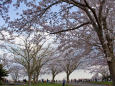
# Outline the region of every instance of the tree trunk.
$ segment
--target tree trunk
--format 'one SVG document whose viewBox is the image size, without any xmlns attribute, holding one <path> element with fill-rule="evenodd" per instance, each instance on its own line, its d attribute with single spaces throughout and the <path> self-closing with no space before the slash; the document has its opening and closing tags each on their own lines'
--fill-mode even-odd
<svg viewBox="0 0 115 86">
<path fill-rule="evenodd" d="M 67 83 L 69 83 L 69 75 L 71 75 L 67 73 Z"/>
<path fill-rule="evenodd" d="M 36 75 L 35 82 L 36 83 L 38 83 L 38 76 L 40 75 Z"/>
<path fill-rule="evenodd" d="M 33 82 L 36 83 L 36 78 L 35 80 L 36 77 L 34 72 L 33 77 Z"/>
<path fill-rule="evenodd" d="M 32 78 L 30 74 L 28 77 L 28 86 L 31 86 L 31 78 Z"/>
<path fill-rule="evenodd" d="M 55 76 L 55 74 L 52 74 L 52 82 L 54 82 Z"/>
<path fill-rule="evenodd" d="M 108 64 L 111 76 L 112 80 L 112 82 L 113 86 L 115 86 L 115 60 L 112 60 L 112 62 L 108 62 Z"/>
</svg>

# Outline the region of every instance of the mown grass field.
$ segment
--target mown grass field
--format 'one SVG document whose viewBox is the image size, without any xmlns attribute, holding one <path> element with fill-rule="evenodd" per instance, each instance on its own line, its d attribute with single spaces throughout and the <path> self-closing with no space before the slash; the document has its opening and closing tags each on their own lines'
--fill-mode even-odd
<svg viewBox="0 0 115 86">
<path fill-rule="evenodd" d="M 90 83 L 99 84 L 108 85 L 112 85 L 112 82 L 92 82 Z"/>
<path fill-rule="evenodd" d="M 32 84 L 31 86 L 62 86 L 62 84 L 52 83 L 40 83 L 36 84 Z M 27 85 L 17 85 L 20 86 L 29 86 Z M 67 84 L 64 86 L 73 86 L 71 85 L 67 85 Z"/>
</svg>

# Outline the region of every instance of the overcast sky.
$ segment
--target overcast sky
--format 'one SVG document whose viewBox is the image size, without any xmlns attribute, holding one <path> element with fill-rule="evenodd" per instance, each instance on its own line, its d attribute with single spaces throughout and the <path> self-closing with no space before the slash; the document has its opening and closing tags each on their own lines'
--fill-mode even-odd
<svg viewBox="0 0 115 86">
<path fill-rule="evenodd" d="M 94 74 L 89 73 L 89 71 L 87 70 L 75 70 L 70 76 L 70 80 L 73 79 L 78 79 L 76 80 L 81 79 L 91 79 L 93 75 Z M 55 78 L 55 80 L 61 80 L 66 79 L 66 73 L 62 72 L 63 73 L 59 73 Z M 51 80 L 52 80 L 52 75 L 50 74 L 44 74 L 46 75 L 42 75 L 38 78 L 41 80 L 41 79 L 48 80 L 46 79 Z M 6 77 L 10 80 L 12 80 L 11 77 L 11 76 Z M 27 79 L 26 76 L 25 78 Z"/>
</svg>

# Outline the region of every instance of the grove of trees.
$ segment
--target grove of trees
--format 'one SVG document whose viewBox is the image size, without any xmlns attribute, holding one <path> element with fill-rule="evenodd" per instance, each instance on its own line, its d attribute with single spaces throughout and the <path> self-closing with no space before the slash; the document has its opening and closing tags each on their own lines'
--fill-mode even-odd
<svg viewBox="0 0 115 86">
<path fill-rule="evenodd" d="M 113 85 L 114 86 L 115 86 L 115 15 L 114 17 L 115 11 L 115 1 L 113 0 L 28 0 L 18 0 L 14 1 L 10 0 L 2 0 L 4 1 L 0 1 L 0 10 L 1 20 L 6 23 L 4 24 L 6 25 L 1 24 L 0 34 L 1 38 L 1 48 L 9 50 L 14 56 L 15 61 L 20 64 L 25 68 L 29 78 L 29 86 L 31 85 L 31 80 L 33 76 L 35 82 L 38 80 L 38 77 L 40 73 L 42 66 L 47 65 L 53 62 L 49 62 L 53 60 L 54 60 L 54 56 L 58 58 L 60 58 L 66 62 L 62 64 L 61 65 L 61 66 L 67 74 L 67 81 L 69 81 L 69 75 L 77 68 L 78 64 L 87 60 L 89 65 L 90 66 L 94 65 L 98 66 L 101 65 L 108 66 L 109 71 L 112 79 Z M 22 38 L 24 42 L 21 44 L 16 45 L 15 42 L 16 37 L 20 37 L 20 36 L 24 37 Z M 53 40 L 54 41 L 49 43 L 56 43 L 53 45 L 43 46 L 46 42 L 43 41 L 49 40 L 50 36 Z M 37 34 L 33 35 L 33 33 L 41 33 L 43 32 L 45 34 L 39 35 Z M 53 55 L 55 51 L 59 51 L 57 55 Z M 17 8 L 17 11 L 12 11 Z M 28 33 L 30 37 L 28 39 Z M 15 47 L 11 47 L 13 46 L 14 43 Z M 73 69 L 68 69 L 68 68 L 72 68 Z M 2 43 L 6 43 L 5 45 Z M 34 76 L 35 74 L 37 77 Z M 14 16 L 11 15 L 13 14 Z M 88 61 L 91 60 L 93 61 Z M 49 68 L 50 69 L 53 67 Z M 67 71 L 70 70 L 72 71 Z"/>
</svg>

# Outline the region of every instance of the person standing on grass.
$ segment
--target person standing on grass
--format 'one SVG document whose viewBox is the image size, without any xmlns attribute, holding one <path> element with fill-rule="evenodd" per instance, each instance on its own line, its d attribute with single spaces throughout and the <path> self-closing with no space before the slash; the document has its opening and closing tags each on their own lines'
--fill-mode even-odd
<svg viewBox="0 0 115 86">
<path fill-rule="evenodd" d="M 62 86 L 65 86 L 65 80 L 63 80 Z"/>
<path fill-rule="evenodd" d="M 47 84 L 49 82 L 48 78 L 47 80 Z"/>
</svg>

